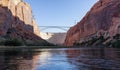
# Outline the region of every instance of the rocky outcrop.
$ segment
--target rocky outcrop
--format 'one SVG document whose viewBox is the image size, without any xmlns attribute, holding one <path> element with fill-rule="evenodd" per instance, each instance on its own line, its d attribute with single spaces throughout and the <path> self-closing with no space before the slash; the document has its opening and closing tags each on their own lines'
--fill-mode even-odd
<svg viewBox="0 0 120 70">
<path fill-rule="evenodd" d="M 83 42 L 92 38 L 101 36 L 102 34 L 105 37 L 109 37 L 113 38 L 111 37 L 117 35 L 115 34 L 120 34 L 120 0 L 99 0 L 91 9 L 79 23 L 78 21 L 78 24 L 70 28 L 68 32 L 67 33 L 66 39 L 65 41 L 65 45 L 70 46 L 74 45 L 73 44 L 73 43 L 78 42 Z"/>
<path fill-rule="evenodd" d="M 46 43 L 46 41 L 45 41 L 39 37 L 40 33 L 39 29 L 35 21 L 32 16 L 32 10 L 29 4 L 28 4 L 24 2 L 22 1 L 24 0 L 1 0 L 0 3 L 0 36 L 3 37 L 16 38 L 22 40 L 26 41 L 24 42 L 29 42 L 27 41 L 31 42 L 42 43 Z"/>
</svg>

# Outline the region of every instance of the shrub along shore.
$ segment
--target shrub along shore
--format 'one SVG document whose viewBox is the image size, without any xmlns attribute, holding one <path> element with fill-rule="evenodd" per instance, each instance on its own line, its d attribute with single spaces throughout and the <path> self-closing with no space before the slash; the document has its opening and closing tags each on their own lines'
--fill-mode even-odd
<svg viewBox="0 0 120 70">
<path fill-rule="evenodd" d="M 120 34 L 116 34 L 116 35 L 111 38 L 112 37 L 109 37 L 105 38 L 105 37 L 101 35 L 100 37 L 95 37 L 94 39 L 94 37 L 91 39 L 87 41 L 81 42 L 82 43 L 78 42 L 74 42 L 74 46 L 78 46 L 89 47 L 89 46 L 94 47 L 107 47 L 120 48 Z"/>
<path fill-rule="evenodd" d="M 108 38 L 104 38 L 104 36 L 101 36 L 97 38 L 94 38 L 92 39 L 81 43 L 77 42 L 74 43 L 74 46 L 62 46 L 56 45 L 46 42 L 47 43 L 43 43 L 33 44 L 35 43 L 30 44 L 29 42 L 29 45 L 27 41 L 26 43 L 26 41 L 13 38 L 5 38 L 7 39 L 3 38 L 0 38 L 0 46 L 1 44 L 0 49 L 35 49 L 44 48 L 42 49 L 47 48 L 106 48 L 104 47 L 110 48 L 108 47 L 116 48 L 120 48 L 120 34 L 116 34 L 118 35 L 113 36 L 113 40 L 110 41 L 105 44 L 102 43 L 109 39 L 109 36 Z"/>
</svg>

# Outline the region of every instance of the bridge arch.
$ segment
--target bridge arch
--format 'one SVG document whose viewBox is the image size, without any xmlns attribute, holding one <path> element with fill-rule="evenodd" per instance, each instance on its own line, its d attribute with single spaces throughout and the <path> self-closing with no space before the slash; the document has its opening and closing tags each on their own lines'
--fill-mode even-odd
<svg viewBox="0 0 120 70">
<path fill-rule="evenodd" d="M 44 31 L 48 29 L 59 29 L 64 31 L 67 32 L 70 27 L 71 26 L 39 26 L 40 30 L 40 31 Z"/>
</svg>

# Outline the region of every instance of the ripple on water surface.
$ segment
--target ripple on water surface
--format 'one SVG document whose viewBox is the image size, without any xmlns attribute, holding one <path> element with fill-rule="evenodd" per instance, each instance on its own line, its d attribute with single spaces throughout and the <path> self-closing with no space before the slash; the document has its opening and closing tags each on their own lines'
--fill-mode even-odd
<svg viewBox="0 0 120 70">
<path fill-rule="evenodd" d="M 4 51 L 0 52 L 0 70 L 120 70 L 120 51 L 119 49 L 111 48 L 93 48 L 89 49 L 85 48 L 70 48 L 66 49 L 62 48 L 64 49 L 39 49 L 32 51 Z"/>
</svg>

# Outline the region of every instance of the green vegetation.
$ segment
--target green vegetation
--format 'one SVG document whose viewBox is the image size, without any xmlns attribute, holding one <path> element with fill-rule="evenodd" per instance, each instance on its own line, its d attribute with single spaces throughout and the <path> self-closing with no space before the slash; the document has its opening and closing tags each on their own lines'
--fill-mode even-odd
<svg viewBox="0 0 120 70">
<path fill-rule="evenodd" d="M 24 43 L 26 46 L 56 46 L 53 44 L 49 43 L 45 41 L 39 42 L 41 41 L 32 42 L 34 41 L 29 40 L 25 40 Z"/>
<path fill-rule="evenodd" d="M 3 46 L 56 46 L 53 44 L 49 43 L 45 41 L 36 41 L 28 40 L 24 40 L 13 38 L 8 37 L 4 36 L 6 37 L 0 37 L 0 45 Z"/>
<path fill-rule="evenodd" d="M 17 39 L 9 39 L 5 40 L 1 42 L 0 41 L 0 45 L 9 46 L 22 46 L 23 44 L 23 42 Z"/>
<path fill-rule="evenodd" d="M 106 46 L 115 47 L 120 48 L 120 34 L 115 34 L 117 35 L 113 36 L 113 40 L 107 43 Z"/>
<path fill-rule="evenodd" d="M 39 48 L 46 48 L 44 47 L 49 48 L 50 48 L 51 45 L 51 48 L 60 48 L 56 45 L 52 44 L 45 41 L 38 41 L 26 40 L 22 40 L 14 38 L 4 37 L 0 37 L 0 45 L 5 46 L 32 46 L 30 47 L 35 46 L 39 46 Z M 74 46 L 92 46 L 90 47 L 94 46 L 98 46 L 113 47 L 118 47 L 116 48 L 120 47 L 120 34 L 116 34 L 115 37 L 114 35 L 112 41 L 110 37 L 107 38 L 103 38 L 105 37 L 101 35 L 100 37 L 94 37 L 88 40 L 89 41 L 85 41 L 81 43 L 80 43 L 77 41 L 74 42 Z M 61 45 L 60 47 L 62 47 Z"/>
<path fill-rule="evenodd" d="M 81 43 L 80 43 L 76 41 L 73 43 L 75 47 L 76 46 L 97 46 L 101 45 L 107 47 L 118 47 L 116 48 L 120 47 L 120 34 L 115 34 L 117 35 L 113 36 L 113 39 L 107 42 L 106 42 L 106 41 L 110 39 L 110 37 L 104 38 L 105 37 L 101 35 L 100 37 L 95 37 L 97 38 L 94 37 L 91 39 L 87 41 L 85 41 Z M 103 44 L 105 42 L 107 43 Z"/>
<path fill-rule="evenodd" d="M 103 36 L 101 36 L 97 38 L 92 38 L 91 40 L 85 41 L 81 43 L 77 42 L 74 43 L 75 46 L 87 46 L 98 45 L 102 44 L 106 39 L 105 40 Z"/>
<path fill-rule="evenodd" d="M 118 47 L 116 48 L 120 47 L 120 40 L 118 40 L 112 43 L 113 48 L 114 47 Z"/>
</svg>

